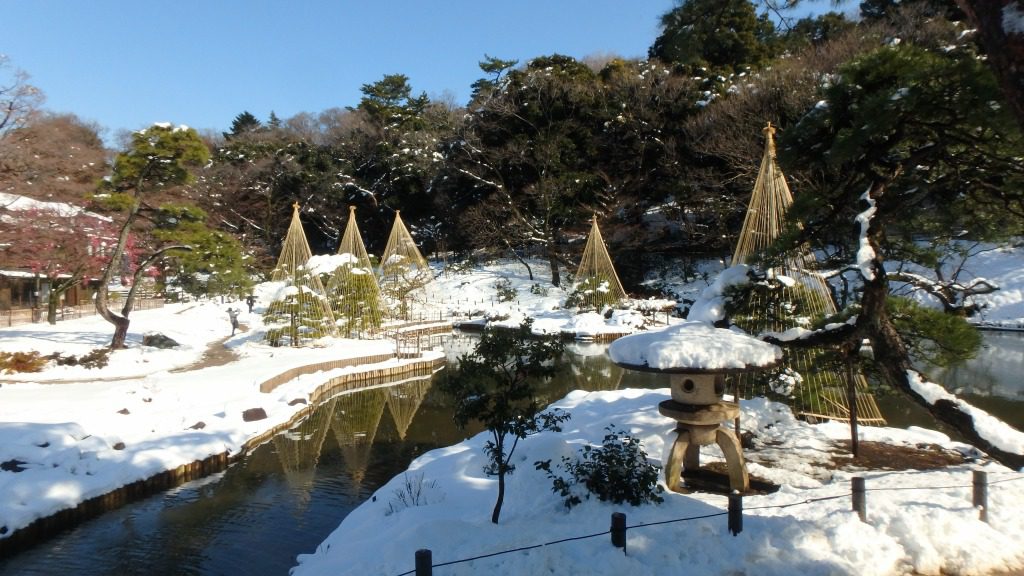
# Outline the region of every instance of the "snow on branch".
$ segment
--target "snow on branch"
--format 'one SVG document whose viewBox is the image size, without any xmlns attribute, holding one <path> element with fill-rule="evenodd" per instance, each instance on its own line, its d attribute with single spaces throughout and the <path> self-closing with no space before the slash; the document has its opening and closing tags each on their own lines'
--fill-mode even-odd
<svg viewBox="0 0 1024 576">
<path fill-rule="evenodd" d="M 867 202 L 869 207 L 864 211 L 857 215 L 855 219 L 860 226 L 859 247 L 857 253 L 857 265 L 862 275 L 866 280 L 870 281 L 875 279 L 875 273 L 872 264 L 875 257 L 875 252 L 869 241 L 869 230 L 872 219 L 877 209 L 876 203 L 870 194 L 870 189 L 861 195 L 861 199 Z"/>
<path fill-rule="evenodd" d="M 1002 451 L 1013 454 L 1024 455 L 1024 434 L 986 412 L 962 401 L 939 385 L 929 381 L 921 374 L 910 369 L 907 373 L 907 377 L 910 387 L 927 402 L 933 406 L 941 401 L 945 401 L 972 419 L 974 428 L 980 437 Z"/>
</svg>

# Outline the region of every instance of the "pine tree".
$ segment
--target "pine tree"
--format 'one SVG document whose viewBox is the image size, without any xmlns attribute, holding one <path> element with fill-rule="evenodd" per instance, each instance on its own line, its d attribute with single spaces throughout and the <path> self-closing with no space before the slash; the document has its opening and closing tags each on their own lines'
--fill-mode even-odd
<svg viewBox="0 0 1024 576">
<path fill-rule="evenodd" d="M 258 131 L 263 127 L 261 121 L 248 111 L 244 111 L 236 116 L 232 122 L 231 128 L 230 132 L 223 133 L 225 139 L 230 140 L 235 137 Z"/>
<path fill-rule="evenodd" d="M 312 273 L 301 265 L 296 271 L 294 276 L 287 277 L 278 291 L 272 298 L 271 302 L 263 316 L 263 322 L 267 329 L 266 340 L 273 346 L 290 346 L 297 347 L 332 334 L 331 318 L 323 315 L 322 295 L 316 293 L 310 286 L 313 282 L 311 278 Z"/>
</svg>

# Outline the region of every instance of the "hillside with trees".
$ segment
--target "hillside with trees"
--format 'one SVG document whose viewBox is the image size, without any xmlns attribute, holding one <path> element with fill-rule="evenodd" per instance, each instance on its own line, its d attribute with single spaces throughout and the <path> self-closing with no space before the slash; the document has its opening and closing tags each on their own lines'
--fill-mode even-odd
<svg viewBox="0 0 1024 576">
<path fill-rule="evenodd" d="M 852 262 L 859 239 L 854 222 L 864 190 L 884 190 L 877 236 L 879 258 L 915 261 L 931 269 L 938 255 L 920 248 L 922 239 L 943 250 L 957 240 L 1000 240 L 1021 232 L 1022 149 L 1019 87 L 1004 60 L 1018 54 L 1020 35 L 992 32 L 988 5 L 980 2 L 937 0 L 863 2 L 857 20 L 835 12 L 794 22 L 778 16 L 793 3 L 686 0 L 664 14 L 647 59 L 540 55 L 524 63 L 484 54 L 467 104 L 430 99 L 399 72 L 365 83 L 358 104 L 281 118 L 272 113 L 264 119 L 242 108 L 225 132 L 203 134 L 208 161 L 191 166 L 186 177 L 155 181 L 143 174 L 123 175 L 123 162 L 140 143 L 125 138 L 122 150 L 103 151 L 96 128 L 70 115 L 49 115 L 28 76 L 4 62 L 0 94 L 0 191 L 66 201 L 102 198 L 111 188 L 147 190 L 140 220 L 131 215 L 132 206 L 90 201 L 99 214 L 129 214 L 136 243 L 152 253 L 176 241 L 166 228 L 182 228 L 183 245 L 202 245 L 200 255 L 164 250 L 153 264 L 188 290 L 214 294 L 241 290 L 240 281 L 207 282 L 214 269 L 201 265 L 218 253 L 216 269 L 267 273 L 280 251 L 292 205 L 298 201 L 314 254 L 335 251 L 351 205 L 357 208 L 369 253 L 380 254 L 397 210 L 426 255 L 445 253 L 454 258 L 489 256 L 543 259 L 556 286 L 576 267 L 591 220 L 596 214 L 627 291 L 644 293 L 643 281 L 672 266 L 686 271 L 699 259 L 729 257 L 759 163 L 764 122 L 777 126 L 780 160 L 795 193 L 802 229 L 792 237 L 834 258 L 832 265 Z"/>
</svg>

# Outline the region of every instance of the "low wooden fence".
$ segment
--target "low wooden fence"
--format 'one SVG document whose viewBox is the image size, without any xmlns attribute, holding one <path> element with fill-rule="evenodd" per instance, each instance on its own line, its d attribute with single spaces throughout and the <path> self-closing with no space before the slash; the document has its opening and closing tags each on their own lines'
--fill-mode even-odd
<svg viewBox="0 0 1024 576">
<path fill-rule="evenodd" d="M 46 323 L 48 310 L 44 308 L 31 308 L 29 309 L 18 309 L 0 310 L 0 326 L 10 327 L 20 325 L 35 323 Z M 58 308 L 56 317 L 57 321 L 76 319 L 96 315 L 96 309 L 93 303 Z M 136 300 L 132 311 L 149 310 L 164 307 L 164 298 L 141 298 Z M 113 304 L 112 309 L 119 312 L 120 304 Z"/>
</svg>

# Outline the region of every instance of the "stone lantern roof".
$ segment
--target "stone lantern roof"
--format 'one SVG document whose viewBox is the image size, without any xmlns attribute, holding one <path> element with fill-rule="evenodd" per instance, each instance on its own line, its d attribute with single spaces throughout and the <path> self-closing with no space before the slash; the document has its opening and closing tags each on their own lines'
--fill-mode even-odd
<svg viewBox="0 0 1024 576">
<path fill-rule="evenodd" d="M 716 327 L 704 322 L 688 321 L 663 330 L 638 333 L 619 338 L 610 345 L 608 352 L 613 362 L 624 367 L 643 371 L 687 373 L 724 373 L 763 369 L 773 366 L 782 359 L 782 350 L 778 347 L 737 331 Z"/>
</svg>

